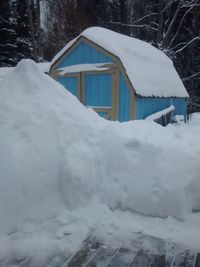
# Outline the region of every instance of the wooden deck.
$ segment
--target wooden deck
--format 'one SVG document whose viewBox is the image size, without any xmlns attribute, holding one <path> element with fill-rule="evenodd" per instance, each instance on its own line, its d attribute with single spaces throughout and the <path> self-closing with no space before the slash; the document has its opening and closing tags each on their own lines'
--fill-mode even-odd
<svg viewBox="0 0 200 267">
<path fill-rule="evenodd" d="M 200 249 L 197 251 L 181 248 L 172 242 L 140 234 L 136 235 L 128 245 L 117 246 L 113 247 L 102 243 L 94 237 L 86 239 L 80 250 L 70 257 L 68 252 L 58 252 L 49 255 L 42 260 L 40 258 L 39 263 L 36 258 L 17 255 L 16 253 L 12 254 L 9 258 L 0 260 L 0 267 L 200 267 Z"/>
<path fill-rule="evenodd" d="M 62 267 L 200 267 L 200 254 L 196 251 L 186 250 L 178 248 L 175 244 L 167 245 L 163 240 L 151 237 L 145 236 L 141 242 L 138 242 L 138 240 L 133 241 L 130 247 L 126 248 L 122 247 L 117 248 L 113 248 L 109 246 L 106 246 L 94 238 L 88 240 L 83 244 L 82 248 L 62 265 Z M 149 249 L 144 249 L 142 245 L 144 241 L 148 242 Z"/>
</svg>

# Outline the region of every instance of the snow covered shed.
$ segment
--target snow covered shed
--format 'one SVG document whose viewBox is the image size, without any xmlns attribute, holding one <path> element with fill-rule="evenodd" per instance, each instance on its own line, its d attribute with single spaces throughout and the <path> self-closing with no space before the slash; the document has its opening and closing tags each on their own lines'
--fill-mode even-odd
<svg viewBox="0 0 200 267">
<path fill-rule="evenodd" d="M 154 47 L 150 44 L 140 40 L 117 33 L 110 30 L 98 27 L 91 27 L 82 32 L 79 36 L 67 44 L 52 60 L 50 70 L 50 75 L 62 84 L 85 105 L 92 108 L 101 116 L 111 120 L 126 121 L 136 119 L 144 119 L 152 114 L 167 108 L 172 105 L 175 107 L 174 114 L 182 115 L 186 116 L 186 103 L 188 94 L 180 78 L 173 65 L 173 62 L 162 52 Z"/>
</svg>

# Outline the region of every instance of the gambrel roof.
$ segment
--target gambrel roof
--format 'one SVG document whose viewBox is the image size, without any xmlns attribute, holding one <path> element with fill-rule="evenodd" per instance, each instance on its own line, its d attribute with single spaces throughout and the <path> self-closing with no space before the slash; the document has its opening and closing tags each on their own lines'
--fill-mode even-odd
<svg viewBox="0 0 200 267">
<path fill-rule="evenodd" d="M 173 62 L 161 51 L 150 44 L 141 40 L 127 36 L 121 34 L 110 30 L 98 27 L 91 27 L 82 32 L 79 36 L 67 44 L 52 60 L 51 65 L 52 66 L 72 47 L 81 36 L 94 43 L 116 57 L 120 60 L 131 83 L 136 93 L 141 96 L 150 97 L 154 96 L 157 97 L 187 97 L 189 96 L 177 72 L 174 67 Z"/>
</svg>

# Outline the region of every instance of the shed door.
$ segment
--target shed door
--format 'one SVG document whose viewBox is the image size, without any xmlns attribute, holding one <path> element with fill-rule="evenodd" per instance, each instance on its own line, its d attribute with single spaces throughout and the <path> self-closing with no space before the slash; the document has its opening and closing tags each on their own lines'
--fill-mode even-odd
<svg viewBox="0 0 200 267">
<path fill-rule="evenodd" d="M 85 105 L 92 108 L 101 116 L 108 119 L 114 119 L 114 104 L 113 97 L 114 99 L 113 91 L 114 93 L 113 86 L 113 74 L 111 73 L 102 73 L 100 74 L 83 74 L 82 94 L 83 102 Z"/>
<path fill-rule="evenodd" d="M 57 80 L 69 91 L 74 95 L 78 97 L 79 98 L 80 98 L 79 95 L 79 88 L 78 84 L 79 82 L 79 78 L 76 74 L 76 76 L 64 77 L 58 77 Z"/>
</svg>

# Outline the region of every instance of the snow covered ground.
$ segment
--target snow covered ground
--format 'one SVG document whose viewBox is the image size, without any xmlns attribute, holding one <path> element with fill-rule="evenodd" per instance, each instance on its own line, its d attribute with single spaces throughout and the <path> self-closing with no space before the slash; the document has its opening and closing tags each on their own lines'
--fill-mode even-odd
<svg viewBox="0 0 200 267">
<path fill-rule="evenodd" d="M 200 221 L 200 163 L 200 143 L 199 139 L 200 125 L 200 114 L 194 114 L 187 124 L 182 123 L 163 127 L 151 121 L 135 121 L 124 123 L 106 121 L 90 109 L 85 107 L 58 83 L 42 72 L 35 63 L 29 60 L 23 60 L 14 68 L 8 71 L 4 70 L 0 83 L 0 224 L 0 260 L 17 255 L 21 257 L 28 255 L 36 261 L 40 261 L 55 252 L 73 253 L 88 235 L 93 234 L 106 242 L 129 243 L 135 232 L 139 232 L 174 241 L 186 246 L 200 249 L 200 233 L 199 229 Z"/>
</svg>

